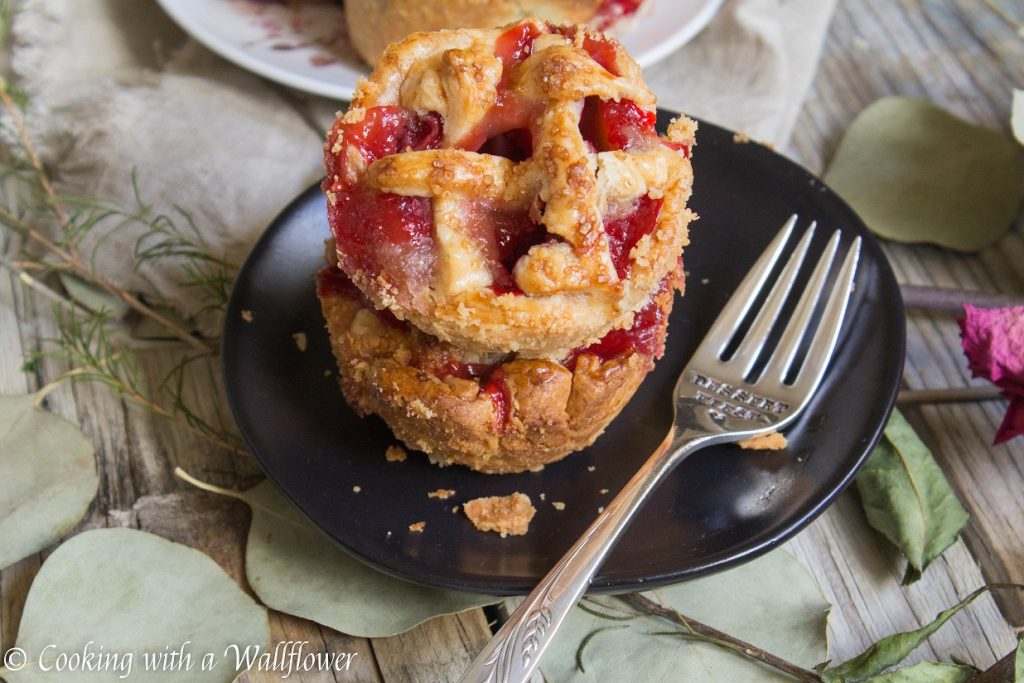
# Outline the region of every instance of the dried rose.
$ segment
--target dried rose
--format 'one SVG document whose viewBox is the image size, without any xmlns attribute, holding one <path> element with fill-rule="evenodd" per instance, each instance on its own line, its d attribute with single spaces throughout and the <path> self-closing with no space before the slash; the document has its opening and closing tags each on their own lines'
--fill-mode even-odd
<svg viewBox="0 0 1024 683">
<path fill-rule="evenodd" d="M 984 377 L 1003 390 L 1004 394 L 1010 401 L 1007 413 L 995 436 L 994 444 L 999 444 L 1017 436 L 1024 435 L 1024 306 L 1001 308 L 981 308 L 964 304 L 965 316 L 959 320 L 962 345 L 974 377 Z"/>
</svg>

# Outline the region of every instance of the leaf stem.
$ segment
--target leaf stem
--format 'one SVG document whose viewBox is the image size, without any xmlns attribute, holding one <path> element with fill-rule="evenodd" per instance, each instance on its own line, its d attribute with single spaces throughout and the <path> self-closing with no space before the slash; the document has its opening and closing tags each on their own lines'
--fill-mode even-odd
<svg viewBox="0 0 1024 683">
<path fill-rule="evenodd" d="M 85 374 L 87 370 L 83 368 L 76 368 L 64 373 L 54 380 L 41 387 L 36 393 L 36 399 L 33 405 L 38 408 L 50 393 L 55 389 L 61 385 L 67 380 L 79 375 Z"/>
<path fill-rule="evenodd" d="M 618 596 L 623 601 L 644 613 L 665 619 L 683 628 L 688 636 L 698 640 L 711 643 L 749 659 L 762 663 L 786 674 L 799 681 L 810 683 L 820 683 L 822 679 L 815 671 L 802 667 L 712 627 L 684 616 L 675 610 L 664 606 L 640 594 L 636 593 Z"/>
<path fill-rule="evenodd" d="M 199 489 L 212 493 L 233 498 L 247 502 L 240 492 L 215 486 L 197 479 L 180 467 L 176 467 L 174 471 L 174 475 Z"/>
</svg>

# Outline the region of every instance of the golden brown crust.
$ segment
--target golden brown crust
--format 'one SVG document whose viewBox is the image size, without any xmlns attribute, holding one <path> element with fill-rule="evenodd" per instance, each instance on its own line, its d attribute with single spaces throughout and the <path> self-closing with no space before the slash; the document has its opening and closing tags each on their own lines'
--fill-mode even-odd
<svg viewBox="0 0 1024 683">
<path fill-rule="evenodd" d="M 415 34 L 387 48 L 369 79 L 360 83 L 343 123 L 359 123 L 372 106 L 395 105 L 438 114 L 444 122 L 442 149 L 400 152 L 366 164 L 357 151 L 346 169 L 347 179 L 328 178 L 327 185 L 348 181 L 380 192 L 431 199 L 438 256 L 431 283 L 410 298 L 383 275 L 347 268 L 351 278 L 378 308 L 385 308 L 435 337 L 470 352 L 515 352 L 531 358 L 560 358 L 570 349 L 596 342 L 610 330 L 624 327 L 674 265 L 688 238 L 688 223 L 696 216 L 685 207 L 692 189 L 692 168 L 685 152 L 657 142 L 626 151 L 594 152 L 580 133 L 581 101 L 592 96 L 608 101 L 629 100 L 648 113 L 654 111 L 655 97 L 644 84 L 640 69 L 616 41 L 576 28 L 564 37 L 537 20 L 526 20 L 542 32 L 529 56 L 505 80 L 493 47 L 504 29 L 445 31 Z M 512 212 L 526 212 L 541 202 L 544 206 L 541 221 L 551 240 L 531 247 L 514 265 L 512 276 L 521 293 L 509 293 L 497 288 L 483 247 L 467 233 L 467 205 L 471 200 Z M 533 156 L 521 162 L 453 147 L 483 127 L 494 110 L 499 80 L 504 91 L 540 107 L 532 123 Z M 606 217 L 644 196 L 663 202 L 652 234 L 640 238 L 631 251 L 628 277 L 618 277 L 603 224 Z M 683 147 L 693 147 L 696 124 L 684 117 L 670 128 L 667 139 Z M 586 39 L 608 45 L 613 56 L 609 71 L 584 49 Z M 351 150 L 335 137 L 327 153 L 349 159 Z"/>
<path fill-rule="evenodd" d="M 341 388 L 349 403 L 361 414 L 378 414 L 407 446 L 428 453 L 433 461 L 443 465 L 457 463 L 487 473 L 519 472 L 538 468 L 592 443 L 624 406 L 653 365 L 653 358 L 634 352 L 604 361 L 588 352 L 578 356 L 573 370 L 553 361 L 516 359 L 501 363 L 495 372 L 501 372 L 505 401 L 495 402 L 487 392 L 486 379 L 466 379 L 423 369 L 454 355 L 457 350 L 408 326 L 391 324 L 353 295 L 321 292 L 321 303 L 331 340 L 332 350 L 338 362 Z M 677 286 L 681 287 L 681 269 L 672 286 L 657 290 L 656 303 L 667 320 Z M 499 406 L 507 403 L 507 417 L 503 419 Z"/>
<path fill-rule="evenodd" d="M 534 15 L 558 24 L 575 24 L 589 21 L 601 5 L 600 0 L 347 0 L 345 6 L 349 34 L 358 53 L 370 64 L 374 64 L 386 46 L 403 38 L 410 33 L 460 28 L 491 28 L 504 25 Z"/>
</svg>

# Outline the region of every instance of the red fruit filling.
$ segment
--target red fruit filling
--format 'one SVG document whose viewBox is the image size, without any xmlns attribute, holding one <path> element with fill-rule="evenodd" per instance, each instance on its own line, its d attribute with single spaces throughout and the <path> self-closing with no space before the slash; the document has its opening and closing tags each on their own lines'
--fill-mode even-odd
<svg viewBox="0 0 1024 683">
<path fill-rule="evenodd" d="M 658 298 L 671 286 L 669 278 L 665 278 L 645 306 L 636 312 L 632 325 L 627 329 L 612 330 L 599 341 L 587 347 L 574 349 L 563 363 L 569 370 L 574 370 L 579 356 L 586 354 L 597 356 L 603 362 L 632 353 L 636 353 L 651 358 L 660 358 L 664 352 L 665 326 L 665 314 L 662 307 L 658 305 Z"/>
<path fill-rule="evenodd" d="M 630 16 L 636 13 L 642 4 L 644 0 L 605 0 L 602 4 L 595 15 L 594 24 L 598 30 L 606 30 L 625 17 Z"/>
<path fill-rule="evenodd" d="M 644 110 L 630 100 L 615 101 L 602 99 L 596 96 L 586 98 L 580 121 L 580 131 L 585 141 L 592 143 L 597 152 L 628 150 L 645 146 L 660 139 L 655 128 L 656 116 L 654 112 Z"/>
<path fill-rule="evenodd" d="M 595 61 L 606 70 L 617 76 L 622 75 L 616 66 L 617 60 L 617 53 L 611 42 L 601 37 L 596 37 L 581 26 L 576 25 L 572 26 L 557 27 L 556 31 L 573 41 L 579 32 L 584 30 L 583 48 L 591 57 Z"/>
<path fill-rule="evenodd" d="M 514 26 L 499 36 L 495 44 L 494 55 L 502 62 L 503 68 L 502 78 L 499 84 L 499 91 L 504 89 L 507 85 L 513 68 L 524 61 L 531 55 L 536 38 L 546 32 L 542 30 L 532 23 L 525 23 Z"/>
<path fill-rule="evenodd" d="M 472 201 L 467 203 L 462 218 L 469 234 L 475 238 L 490 267 L 492 279 L 492 289 L 496 294 L 521 293 L 512 276 L 516 262 L 533 246 L 551 238 L 543 225 L 533 219 L 529 211 L 503 211 L 485 203 Z"/>
<path fill-rule="evenodd" d="M 528 159 L 532 154 L 532 137 L 529 129 L 530 123 L 541 109 L 540 103 L 529 100 L 508 90 L 513 69 L 531 56 L 535 39 L 546 31 L 530 23 L 515 25 L 497 38 L 494 54 L 502 63 L 502 74 L 498 84 L 495 103 L 484 120 L 471 132 L 456 145 L 461 149 L 497 154 L 518 161 Z"/>
<path fill-rule="evenodd" d="M 495 415 L 494 426 L 496 431 L 500 432 L 504 431 L 510 415 L 511 397 L 509 389 L 504 377 L 504 371 L 499 367 L 490 376 L 482 392 L 490 398 L 494 407 Z"/>
<path fill-rule="evenodd" d="M 363 307 L 373 311 L 377 317 L 389 326 L 398 329 L 407 329 L 407 325 L 388 310 L 375 308 L 352 282 L 350 278 L 336 266 L 326 266 L 316 273 L 317 298 L 324 298 L 330 296 L 340 296 L 360 301 Z"/>
<path fill-rule="evenodd" d="M 646 195 L 637 199 L 633 210 L 619 218 L 607 220 L 604 225 L 611 258 L 620 279 L 628 277 L 632 262 L 630 255 L 633 249 L 641 238 L 652 233 L 656 226 L 663 202 L 663 199 L 652 199 Z"/>
<path fill-rule="evenodd" d="M 434 240 L 432 203 L 429 198 L 404 196 L 377 192 L 354 184 L 348 172 L 351 150 L 355 150 L 367 164 L 389 155 L 408 150 L 437 149 L 440 145 L 443 132 L 440 116 L 432 113 L 420 117 L 411 109 L 392 106 L 381 106 L 368 109 L 363 120 L 352 124 L 336 123 L 328 138 L 325 154 L 327 174 L 323 189 L 334 194 L 335 202 L 328 206 L 329 222 L 339 249 L 340 265 L 347 272 L 364 271 L 373 277 L 382 276 L 400 288 L 400 294 L 408 298 L 429 284 L 436 257 Z"/>
<path fill-rule="evenodd" d="M 504 157 L 516 162 L 524 161 L 530 158 L 533 152 L 532 135 L 528 128 L 517 128 L 496 135 L 487 140 L 477 151 L 481 153 Z"/>
</svg>

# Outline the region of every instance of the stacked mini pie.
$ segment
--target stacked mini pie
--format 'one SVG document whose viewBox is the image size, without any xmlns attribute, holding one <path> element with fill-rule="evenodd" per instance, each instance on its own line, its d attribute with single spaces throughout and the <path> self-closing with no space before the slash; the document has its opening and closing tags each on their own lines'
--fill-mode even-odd
<svg viewBox="0 0 1024 683">
<path fill-rule="evenodd" d="M 515 472 L 537 468 L 590 444 L 619 412 L 662 352 L 673 298 L 683 285 L 681 254 L 693 214 L 686 207 L 692 184 L 690 157 L 696 125 L 684 116 L 670 124 L 665 138 L 655 132 L 654 96 L 643 83 L 639 68 L 615 40 L 580 26 L 563 28 L 531 18 L 497 30 L 457 30 L 415 34 L 385 50 L 370 78 L 360 84 L 349 111 L 336 120 L 325 145 L 326 191 L 331 232 L 326 266 L 318 275 L 318 290 L 345 396 L 358 411 L 380 415 L 402 441 L 442 464 L 459 463 L 484 472 Z"/>
<path fill-rule="evenodd" d="M 458 28 L 486 28 L 510 23 L 532 15 L 560 24 L 586 23 L 599 30 L 607 30 L 636 15 L 650 0 L 344 0 L 348 32 L 357 51 L 368 63 L 374 64 L 387 45 L 413 32 Z"/>
</svg>

